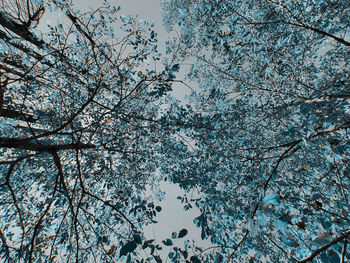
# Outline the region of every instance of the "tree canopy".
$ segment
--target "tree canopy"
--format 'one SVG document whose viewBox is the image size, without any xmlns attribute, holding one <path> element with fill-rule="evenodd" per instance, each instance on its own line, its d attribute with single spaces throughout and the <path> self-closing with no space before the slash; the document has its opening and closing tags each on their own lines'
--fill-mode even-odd
<svg viewBox="0 0 350 263">
<path fill-rule="evenodd" d="M 0 66 L 1 76 L 0 125 L 1 217 L 0 221 L 1 257 L 9 262 L 101 262 L 118 261 L 118 257 L 129 256 L 144 239 L 141 232 L 143 223 L 151 222 L 161 207 L 154 207 L 153 200 L 142 195 L 143 190 L 156 179 L 154 172 L 157 166 L 161 138 L 167 134 L 167 129 L 159 120 L 161 113 L 159 108 L 174 76 L 171 65 L 162 71 L 155 70 L 153 65 L 159 60 L 155 35 L 152 25 L 130 16 L 118 16 L 119 8 L 110 7 L 107 2 L 99 9 L 85 13 L 72 9 L 70 1 L 17 1 L 7 0 L 0 3 Z M 56 17 L 62 17 L 54 23 Z"/>
<path fill-rule="evenodd" d="M 76 10 L 68 0 L 4 0 L 0 5 L 0 195 L 0 257 L 9 262 L 164 262 L 158 252 L 163 248 L 170 252 L 165 256 L 172 262 L 345 262 L 350 260 L 348 245 L 350 235 L 349 200 L 350 183 L 349 162 L 350 95 L 349 90 L 349 1 L 229 0 L 163 0 L 164 25 L 170 30 L 176 30 L 178 38 L 167 43 L 168 58 L 161 61 L 153 25 L 131 16 L 119 16 L 119 10 L 106 2 L 98 9 L 84 13 Z M 201 233 L 201 238 L 210 240 L 213 245 L 204 249 L 192 241 L 185 226 L 161 242 L 150 239 L 142 232 L 143 225 L 156 222 L 154 217 L 163 209 L 144 193 L 148 184 L 157 186 L 165 178 L 186 190 L 196 189 L 202 193 L 200 197 L 181 196 L 185 211 L 198 206 L 200 214 L 194 221 Z M 186 105 L 173 99 L 170 92 L 173 82 L 185 82 L 174 77 L 186 60 L 193 64 L 186 77 L 193 88 Z M 173 241 L 178 239 L 184 241 L 183 247 Z"/>
<path fill-rule="evenodd" d="M 204 0 L 192 1 L 170 0 L 163 2 L 164 20 L 168 30 L 176 30 L 179 37 L 168 44 L 168 52 L 177 52 L 180 63 L 185 59 L 194 61 L 188 76 L 189 80 L 197 82 L 200 90 L 195 90 L 189 98 L 190 103 L 177 112 L 178 116 L 185 116 L 188 124 L 182 131 L 192 142 L 187 158 L 180 164 L 165 168 L 172 176 L 173 180 L 184 186 L 200 187 L 205 196 L 202 200 L 193 202 L 201 209 L 202 215 L 194 220 L 202 232 L 202 238 L 209 238 L 217 245 L 206 251 L 198 250 L 198 258 L 206 262 L 249 262 L 346 262 L 349 258 L 347 247 L 350 232 L 349 225 L 349 113 L 349 5 L 348 1 L 274 1 Z"/>
</svg>

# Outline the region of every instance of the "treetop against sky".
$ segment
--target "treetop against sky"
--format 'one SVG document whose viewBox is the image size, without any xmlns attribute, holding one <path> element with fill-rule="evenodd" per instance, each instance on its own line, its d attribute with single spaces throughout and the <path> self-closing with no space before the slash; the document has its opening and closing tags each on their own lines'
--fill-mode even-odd
<svg viewBox="0 0 350 263">
<path fill-rule="evenodd" d="M 79 11 L 68 1 L 19 1 L 5 0 L 0 5 L 0 152 L 0 168 L 1 216 L 0 221 L 1 257 L 7 262 L 190 262 L 344 262 L 349 261 L 349 127 L 349 3 L 345 1 L 242 1 L 236 0 L 162 1 L 162 14 L 166 30 L 175 32 L 166 44 L 166 55 L 158 52 L 158 35 L 153 25 L 133 16 L 121 15 L 121 10 L 105 1 L 95 9 Z M 185 210 L 198 209 L 201 213 L 193 220 L 201 234 L 201 239 L 210 241 L 212 245 L 204 248 L 188 235 L 189 225 L 174 231 L 165 240 L 153 240 L 142 231 L 145 225 L 156 224 L 156 216 L 163 208 L 156 204 L 154 195 L 145 196 L 147 185 L 158 185 L 165 180 L 174 183 L 185 191 L 179 198 Z M 185 85 L 192 90 L 185 103 L 176 100 L 171 91 L 178 88 L 178 84 Z M 190 70 L 184 70 L 190 61 Z"/>
</svg>

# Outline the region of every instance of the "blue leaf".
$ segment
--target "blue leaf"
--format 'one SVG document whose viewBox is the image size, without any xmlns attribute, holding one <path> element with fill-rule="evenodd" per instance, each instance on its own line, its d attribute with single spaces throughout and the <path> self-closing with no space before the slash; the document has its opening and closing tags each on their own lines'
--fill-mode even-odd
<svg viewBox="0 0 350 263">
<path fill-rule="evenodd" d="M 179 64 L 175 64 L 173 65 L 171 70 L 174 72 L 177 72 L 179 70 L 180 66 Z"/>
<path fill-rule="evenodd" d="M 187 229 L 184 229 L 180 230 L 180 231 L 178 235 L 178 238 L 182 238 L 186 236 L 188 232 L 188 230 Z"/>
<path fill-rule="evenodd" d="M 124 246 L 123 245 L 120 251 L 120 257 L 127 255 L 127 254 L 132 252 L 136 249 L 137 245 L 135 241 L 131 241 L 127 242 Z"/>
<path fill-rule="evenodd" d="M 192 263 L 201 263 L 201 262 L 198 258 L 197 256 L 191 256 L 190 259 Z"/>
<path fill-rule="evenodd" d="M 177 239 L 177 233 L 175 232 L 173 232 L 171 236 L 171 238 L 175 239 L 176 237 Z"/>
<path fill-rule="evenodd" d="M 171 246 L 173 243 L 171 239 L 165 239 L 167 240 L 163 240 L 162 243 L 167 246 Z"/>
</svg>

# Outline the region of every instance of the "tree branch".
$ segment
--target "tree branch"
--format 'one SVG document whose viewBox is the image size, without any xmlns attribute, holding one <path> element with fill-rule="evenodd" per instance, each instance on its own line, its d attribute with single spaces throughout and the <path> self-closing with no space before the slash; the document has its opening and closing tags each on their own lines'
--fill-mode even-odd
<svg viewBox="0 0 350 263">
<path fill-rule="evenodd" d="M 96 147 L 95 145 L 91 144 L 76 143 L 66 144 L 44 144 L 32 143 L 28 141 L 28 139 L 6 138 L 0 138 L 0 147 L 12 148 L 21 149 L 32 151 L 43 152 L 48 152 L 65 150 L 76 149 L 92 149 Z"/>
<path fill-rule="evenodd" d="M 42 49 L 45 43 L 43 40 L 39 40 L 33 33 L 29 31 L 28 26 L 24 24 L 20 24 L 16 22 L 3 11 L 0 10 L 0 25 L 1 25 L 26 40 L 32 43 Z"/>
<path fill-rule="evenodd" d="M 300 263 L 310 262 L 311 261 L 317 256 L 321 253 L 325 251 L 330 247 L 335 244 L 343 240 L 349 236 L 350 234 L 350 229 L 343 234 L 338 237 L 337 237 L 332 240 L 327 244 L 319 248 L 312 253 L 307 257 L 303 259 L 298 261 Z"/>
<path fill-rule="evenodd" d="M 246 233 L 245 234 L 238 244 L 237 245 L 234 250 L 230 255 L 228 258 L 227 262 L 229 262 L 232 257 L 234 254 L 243 243 L 244 241 L 247 237 L 249 233 L 249 231 L 250 230 L 246 229 Z"/>
<path fill-rule="evenodd" d="M 84 192 L 88 195 L 96 199 L 101 202 L 110 207 L 114 210 L 118 212 L 131 226 L 134 229 L 136 229 L 136 226 L 123 214 L 125 213 L 123 213 L 115 206 L 107 201 L 106 201 L 91 193 L 87 192 Z"/>
</svg>

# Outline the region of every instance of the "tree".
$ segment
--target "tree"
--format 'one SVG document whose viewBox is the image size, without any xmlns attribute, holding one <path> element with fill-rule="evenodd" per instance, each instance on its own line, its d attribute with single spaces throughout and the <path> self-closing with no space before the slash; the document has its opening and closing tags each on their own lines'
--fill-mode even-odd
<svg viewBox="0 0 350 263">
<path fill-rule="evenodd" d="M 151 25 L 131 17 L 118 17 L 118 8 L 111 7 L 107 2 L 99 9 L 84 14 L 71 8 L 71 1 L 20 1 L 4 0 L 0 5 L 0 69 L 1 77 L 0 124 L 1 218 L 0 223 L 1 257 L 7 262 L 114 262 L 126 255 L 130 262 L 132 254 L 139 256 L 140 245 L 145 238 L 140 231 L 142 225 L 152 220 L 161 207 L 154 207 L 153 201 L 142 194 L 145 186 L 157 180 L 154 173 L 157 166 L 161 138 L 170 131 L 158 120 L 162 117 L 159 109 L 174 77 L 171 65 L 159 73 L 148 65 L 159 60 L 155 35 Z M 62 15 L 65 22 L 53 24 L 47 20 Z M 115 27 L 115 22 L 119 22 L 121 30 Z"/>
<path fill-rule="evenodd" d="M 246 262 L 346 262 L 350 257 L 347 248 L 350 233 L 349 202 L 349 130 L 350 126 L 349 103 L 349 50 L 350 44 L 347 29 L 349 25 L 349 3 L 345 1 L 277 1 L 203 0 L 193 1 L 170 0 L 163 1 L 164 21 L 169 30 L 176 29 L 180 36 L 167 46 L 170 53 L 179 50 L 178 58 L 180 62 L 187 57 L 193 59 L 193 65 L 188 75 L 189 79 L 197 82 L 199 90 L 192 92 L 189 105 L 170 111 L 168 118 L 187 120 L 181 130 L 183 137 L 191 140 L 176 143 L 184 149 L 182 162 L 162 167 L 163 171 L 169 173 L 172 180 L 185 187 L 199 187 L 204 194 L 203 199 L 191 201 L 203 212 L 194 222 L 201 228 L 203 239 L 210 237 L 215 246 L 205 250 L 199 248 L 193 260 Z M 173 160 L 176 152 L 169 152 L 169 160 Z M 177 258 L 183 258 L 182 254 L 176 253 Z"/>
</svg>

